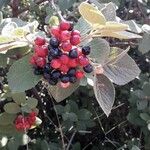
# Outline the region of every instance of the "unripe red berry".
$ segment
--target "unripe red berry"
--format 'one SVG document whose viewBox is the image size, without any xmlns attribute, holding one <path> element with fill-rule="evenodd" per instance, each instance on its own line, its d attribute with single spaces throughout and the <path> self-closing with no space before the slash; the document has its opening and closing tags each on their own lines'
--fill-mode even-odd
<svg viewBox="0 0 150 150">
<path fill-rule="evenodd" d="M 60 68 L 61 64 L 61 61 L 58 59 L 53 59 L 51 62 L 51 67 L 55 69 L 56 69 Z"/>
<path fill-rule="evenodd" d="M 63 54 L 60 58 L 61 63 L 66 65 L 66 63 L 67 65 L 69 61 L 69 57 L 67 55 Z"/>
<path fill-rule="evenodd" d="M 60 68 L 60 71 L 63 73 L 67 73 L 69 69 L 70 68 L 66 65 L 62 64 Z"/>
<path fill-rule="evenodd" d="M 43 45 L 44 46 L 36 46 L 34 49 L 36 53 L 39 57 L 46 57 L 48 54 L 48 50 L 47 46 Z"/>
<path fill-rule="evenodd" d="M 77 71 L 76 74 L 75 74 L 77 79 L 82 79 L 84 76 L 84 72 L 82 71 Z"/>
<path fill-rule="evenodd" d="M 81 37 L 79 35 L 76 35 L 72 36 L 70 40 L 71 44 L 75 46 L 79 44 L 80 44 L 81 40 Z"/>
<path fill-rule="evenodd" d="M 38 57 L 38 59 L 36 61 L 37 66 L 41 68 L 43 68 L 46 64 L 46 59 L 42 57 Z"/>
<path fill-rule="evenodd" d="M 46 42 L 45 38 L 41 37 L 38 37 L 34 40 L 35 44 L 36 45 L 41 46 L 45 44 Z"/>
<path fill-rule="evenodd" d="M 69 59 L 68 66 L 71 68 L 77 67 L 78 63 L 76 59 Z"/>
<path fill-rule="evenodd" d="M 55 37 L 58 39 L 60 38 L 60 28 L 58 26 L 54 26 L 50 29 L 50 33 Z"/>
<path fill-rule="evenodd" d="M 61 47 L 63 47 L 61 48 L 65 51 L 70 51 L 72 48 L 72 46 L 70 42 L 68 41 L 64 42 L 63 42 Z"/>
<path fill-rule="evenodd" d="M 79 60 L 79 64 L 84 67 L 85 66 L 89 64 L 89 59 L 88 58 L 84 56 L 80 56 L 78 60 Z"/>
<path fill-rule="evenodd" d="M 73 30 L 71 34 L 71 36 L 72 36 L 76 35 L 81 36 L 80 33 L 81 32 L 77 30 Z"/>
<path fill-rule="evenodd" d="M 60 24 L 60 29 L 63 30 L 69 30 L 71 25 L 70 22 L 66 21 L 62 21 Z"/>
<path fill-rule="evenodd" d="M 71 35 L 69 31 L 62 31 L 60 36 L 60 40 L 63 41 L 71 40 L 70 39 Z"/>
<path fill-rule="evenodd" d="M 60 81 L 60 86 L 63 88 L 68 88 L 70 86 L 70 82 L 65 83 L 61 82 Z"/>
<path fill-rule="evenodd" d="M 29 64 L 36 65 L 36 62 L 34 57 L 32 56 L 29 61 L 31 63 Z"/>
</svg>

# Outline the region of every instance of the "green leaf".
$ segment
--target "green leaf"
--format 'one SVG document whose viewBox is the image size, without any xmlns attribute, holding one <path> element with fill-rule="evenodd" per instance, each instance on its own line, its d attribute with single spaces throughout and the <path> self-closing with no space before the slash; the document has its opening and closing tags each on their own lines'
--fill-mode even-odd
<svg viewBox="0 0 150 150">
<path fill-rule="evenodd" d="M 5 112 L 3 113 L 1 113 L 0 116 L 0 127 L 2 125 L 6 125 L 13 124 L 14 121 L 16 117 L 17 116 L 13 114 L 9 114 Z"/>
<path fill-rule="evenodd" d="M 16 130 L 14 125 L 7 125 L 3 126 L 0 126 L 0 134 L 5 135 L 13 136 L 14 135 L 18 134 L 20 133 Z"/>
<path fill-rule="evenodd" d="M 76 24 L 74 28 L 75 28 L 75 29 L 80 31 L 81 36 L 84 36 L 93 28 L 81 17 Z"/>
<path fill-rule="evenodd" d="M 75 101 L 69 100 L 68 104 L 69 104 L 71 112 L 77 113 L 79 109 L 77 103 Z"/>
<path fill-rule="evenodd" d="M 131 150 L 140 150 L 140 148 L 135 145 L 134 145 Z"/>
<path fill-rule="evenodd" d="M 62 117 L 64 121 L 71 120 L 69 121 L 77 122 L 78 120 L 78 118 L 76 114 L 71 112 L 67 113 L 69 112 L 67 112 L 63 114 Z"/>
<path fill-rule="evenodd" d="M 79 142 L 75 143 L 72 147 L 72 150 L 81 150 L 81 146 Z"/>
<path fill-rule="evenodd" d="M 109 79 L 105 76 L 102 74 L 97 74 L 96 76 L 95 74 L 94 83 L 94 92 L 97 100 L 102 109 L 107 116 L 109 116 L 110 113 L 114 103 L 115 97 L 115 90 L 113 85 Z"/>
<path fill-rule="evenodd" d="M 122 55 L 124 56 L 120 58 L 122 59 L 115 59 L 112 61 L 108 63 L 104 67 L 104 74 L 116 84 L 119 85 L 124 85 L 136 78 L 140 74 L 140 70 L 139 68 L 133 59 L 127 54 L 124 54 L 126 55 Z M 119 48 L 118 51 L 121 51 Z"/>
<path fill-rule="evenodd" d="M 105 40 L 100 38 L 96 38 L 94 39 L 88 44 L 91 48 L 91 50 L 90 57 L 94 59 L 97 63 L 103 64 L 106 60 L 108 57 L 110 53 L 110 48 L 109 43 Z"/>
<path fill-rule="evenodd" d="M 60 145 L 58 143 L 54 143 L 52 141 L 49 145 L 50 150 L 61 150 Z"/>
<path fill-rule="evenodd" d="M 20 112 L 21 110 L 21 108 L 15 103 L 10 102 L 10 103 L 5 104 L 4 109 L 7 113 L 12 114 L 16 114 Z"/>
<path fill-rule="evenodd" d="M 12 93 L 12 97 L 15 102 L 20 105 L 26 103 L 26 93 L 24 92 L 20 92 L 22 93 Z"/>
<path fill-rule="evenodd" d="M 62 114 L 66 111 L 64 111 L 64 107 L 61 105 L 55 105 L 55 107 L 57 111 L 58 114 Z"/>
<path fill-rule="evenodd" d="M 5 67 L 7 66 L 7 56 L 3 54 L 0 54 L 0 66 Z"/>
<path fill-rule="evenodd" d="M 86 129 L 86 123 L 85 125 L 84 121 L 78 121 L 77 123 L 77 127 L 76 127 L 78 131 L 85 131 Z"/>
<path fill-rule="evenodd" d="M 146 100 L 142 100 L 144 99 L 137 101 L 137 109 L 140 110 L 144 110 L 148 105 L 148 101 Z M 137 100 L 137 99 L 136 98 L 136 100 Z"/>
<path fill-rule="evenodd" d="M 77 0 L 59 0 L 58 2 L 59 8 L 63 11 L 64 11 L 72 7 L 73 5 Z"/>
<path fill-rule="evenodd" d="M 105 7 L 101 9 L 101 11 L 105 17 L 107 21 L 115 21 L 116 19 L 116 9 L 115 5 L 111 2 L 109 3 L 105 6 Z"/>
<path fill-rule="evenodd" d="M 54 86 L 50 86 L 48 90 L 49 90 L 50 93 L 56 101 L 56 102 L 60 102 L 70 96 L 79 86 L 79 82 L 74 83 L 76 84 L 72 84 L 67 88 L 61 88 L 60 85 Z"/>
<path fill-rule="evenodd" d="M 149 113 L 140 113 L 140 117 L 145 121 L 146 121 L 150 120 L 150 115 L 147 114 Z"/>
<path fill-rule="evenodd" d="M 38 104 L 38 100 L 34 98 L 29 97 L 27 101 L 26 102 L 27 106 L 32 109 L 33 109 L 34 107 L 35 109 Z"/>
<path fill-rule="evenodd" d="M 140 43 L 139 46 L 139 51 L 143 53 L 141 54 L 144 54 L 150 51 L 149 42 L 150 44 L 150 34 L 145 33 L 143 36 L 143 38 Z"/>
<path fill-rule="evenodd" d="M 29 59 L 31 56 L 32 55 L 28 55 L 26 56 L 21 59 L 17 61 L 11 66 L 7 75 L 8 80 L 8 84 L 10 87 L 13 93 L 14 92 L 24 92 L 24 91 L 32 88 L 33 87 L 40 81 L 41 77 L 42 76 L 38 76 L 34 75 L 32 66 L 29 63 Z"/>
<path fill-rule="evenodd" d="M 145 83 L 143 87 L 143 91 L 145 95 L 146 93 L 146 96 L 150 96 L 150 81 L 149 83 Z"/>
<path fill-rule="evenodd" d="M 122 23 L 129 25 L 130 30 L 133 32 L 137 33 L 141 33 L 142 31 L 142 30 L 138 24 L 133 20 L 129 20 L 125 21 L 122 21 Z"/>
<path fill-rule="evenodd" d="M 78 114 L 77 112 L 78 118 L 80 120 L 89 120 L 92 115 L 92 113 L 86 109 L 83 109 L 79 110 Z"/>
</svg>

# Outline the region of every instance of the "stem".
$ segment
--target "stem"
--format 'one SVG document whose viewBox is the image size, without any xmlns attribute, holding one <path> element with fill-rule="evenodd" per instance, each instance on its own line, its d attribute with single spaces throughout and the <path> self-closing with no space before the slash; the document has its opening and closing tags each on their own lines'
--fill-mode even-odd
<svg viewBox="0 0 150 150">
<path fill-rule="evenodd" d="M 61 20 L 64 21 L 65 20 L 62 15 L 61 12 L 56 6 L 54 2 L 54 0 L 48 0 L 51 4 L 54 9 L 57 13 Z"/>
<path fill-rule="evenodd" d="M 58 128 L 60 133 L 62 144 L 62 150 L 65 150 L 65 146 L 64 135 L 62 129 L 62 125 L 61 127 L 60 121 L 58 115 L 57 110 L 53 101 L 53 100 L 52 98 L 52 102 L 56 115 L 56 116 L 58 123 Z"/>
<path fill-rule="evenodd" d="M 74 131 L 71 137 L 71 139 L 70 139 L 67 147 L 66 150 L 70 150 L 69 149 L 71 145 L 73 140 L 76 133 L 76 131 Z"/>
</svg>

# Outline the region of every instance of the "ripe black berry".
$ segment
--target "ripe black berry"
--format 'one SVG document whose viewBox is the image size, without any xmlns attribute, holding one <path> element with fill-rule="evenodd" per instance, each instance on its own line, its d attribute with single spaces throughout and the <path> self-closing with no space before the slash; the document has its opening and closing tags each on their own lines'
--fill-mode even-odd
<svg viewBox="0 0 150 150">
<path fill-rule="evenodd" d="M 50 63 L 47 63 L 43 70 L 45 74 L 46 73 L 50 73 L 52 70 L 52 66 L 51 68 Z"/>
<path fill-rule="evenodd" d="M 57 57 L 60 56 L 60 52 L 61 53 L 59 49 L 57 48 L 51 48 L 49 52 L 49 55 L 53 57 Z"/>
<path fill-rule="evenodd" d="M 34 70 L 34 74 L 37 75 L 42 75 L 43 73 L 43 69 L 41 68 L 35 68 Z"/>
<path fill-rule="evenodd" d="M 60 75 L 61 77 L 61 72 L 57 70 L 55 72 L 54 70 L 51 74 L 52 79 L 59 79 Z"/>
<path fill-rule="evenodd" d="M 91 73 L 93 70 L 93 66 L 90 64 L 86 65 L 88 66 L 83 67 L 83 70 L 87 73 Z"/>
<path fill-rule="evenodd" d="M 51 62 L 53 58 L 54 57 L 49 54 L 48 57 L 48 61 Z"/>
<path fill-rule="evenodd" d="M 61 78 L 61 82 L 65 83 L 69 82 L 69 77 L 67 75 L 63 75 Z"/>
<path fill-rule="evenodd" d="M 71 50 L 69 53 L 69 57 L 72 58 L 77 58 L 78 56 L 77 50 L 75 49 Z"/>
<path fill-rule="evenodd" d="M 73 76 L 69 78 L 70 83 L 75 83 L 77 80 L 78 79 L 74 76 Z"/>
<path fill-rule="evenodd" d="M 50 79 L 48 81 L 50 85 L 56 85 L 58 82 L 58 80 Z"/>
<path fill-rule="evenodd" d="M 82 53 L 85 55 L 89 55 L 91 50 L 90 46 L 84 46 L 82 49 Z"/>
<path fill-rule="evenodd" d="M 50 43 L 51 47 L 56 48 L 58 48 L 59 44 L 59 43 L 58 39 L 57 39 L 53 37 L 50 39 Z"/>
<path fill-rule="evenodd" d="M 69 69 L 68 73 L 67 71 L 68 76 L 74 76 L 76 72 L 76 69 L 74 68 L 70 68 L 72 69 Z"/>
<path fill-rule="evenodd" d="M 50 78 L 50 74 L 48 73 L 44 73 L 43 75 L 46 80 L 49 80 Z"/>
</svg>

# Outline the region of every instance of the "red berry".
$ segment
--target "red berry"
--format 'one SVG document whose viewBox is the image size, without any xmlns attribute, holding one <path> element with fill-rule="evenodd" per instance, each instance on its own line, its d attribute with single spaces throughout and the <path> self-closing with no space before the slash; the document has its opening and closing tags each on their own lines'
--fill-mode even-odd
<svg viewBox="0 0 150 150">
<path fill-rule="evenodd" d="M 33 117 L 37 116 L 37 113 L 36 112 L 32 112 L 28 115 L 31 117 Z"/>
<path fill-rule="evenodd" d="M 36 46 L 34 49 L 36 53 L 39 57 L 46 57 L 48 54 L 48 50 L 47 46 Z"/>
<path fill-rule="evenodd" d="M 50 33 L 54 36 L 59 39 L 60 35 L 60 28 L 58 26 L 54 26 L 50 29 Z"/>
<path fill-rule="evenodd" d="M 46 59 L 42 57 L 38 57 L 38 59 L 36 61 L 37 66 L 43 68 L 46 64 Z"/>
<path fill-rule="evenodd" d="M 60 81 L 60 86 L 63 88 L 68 88 L 70 86 L 70 82 L 65 83 L 61 82 Z"/>
<path fill-rule="evenodd" d="M 82 79 L 84 76 L 84 72 L 82 71 L 77 71 L 76 74 L 75 74 L 77 79 Z"/>
<path fill-rule="evenodd" d="M 36 45 L 41 46 L 45 44 L 46 42 L 45 38 L 41 37 L 38 37 L 34 40 L 35 44 Z"/>
<path fill-rule="evenodd" d="M 76 59 L 69 59 L 68 66 L 74 68 L 75 66 L 76 68 L 78 64 Z"/>
<path fill-rule="evenodd" d="M 31 63 L 29 64 L 36 65 L 36 62 L 33 56 L 31 57 L 29 62 Z"/>
<path fill-rule="evenodd" d="M 69 31 L 62 31 L 60 36 L 60 40 L 63 41 L 71 40 L 70 39 L 71 35 Z"/>
<path fill-rule="evenodd" d="M 89 59 L 88 58 L 84 56 L 80 56 L 78 60 L 79 60 L 79 64 L 82 66 L 85 66 L 89 64 Z"/>
<path fill-rule="evenodd" d="M 67 73 L 69 69 L 69 67 L 68 66 L 63 64 L 62 66 L 61 64 L 60 71 L 63 73 Z"/>
<path fill-rule="evenodd" d="M 60 29 L 63 30 L 69 30 L 71 25 L 70 22 L 66 21 L 62 21 L 60 24 Z"/>
<path fill-rule="evenodd" d="M 53 59 L 51 62 L 51 68 L 52 66 L 55 70 L 56 69 L 60 68 L 61 65 L 61 61 L 58 59 Z"/>
<path fill-rule="evenodd" d="M 81 40 L 81 37 L 79 35 L 76 35 L 72 36 L 70 40 L 71 44 L 76 46 L 76 45 L 80 44 Z"/>
<path fill-rule="evenodd" d="M 68 41 L 64 42 L 63 42 L 61 47 L 63 47 L 61 48 L 65 51 L 70 51 L 72 48 L 72 46 L 70 42 Z"/>
<path fill-rule="evenodd" d="M 80 33 L 81 32 L 77 30 L 73 30 L 71 34 L 71 36 L 72 36 L 76 35 L 81 36 Z"/>
<path fill-rule="evenodd" d="M 69 57 L 67 55 L 63 54 L 60 58 L 61 63 L 66 65 L 66 63 L 67 65 L 69 61 Z"/>
</svg>

